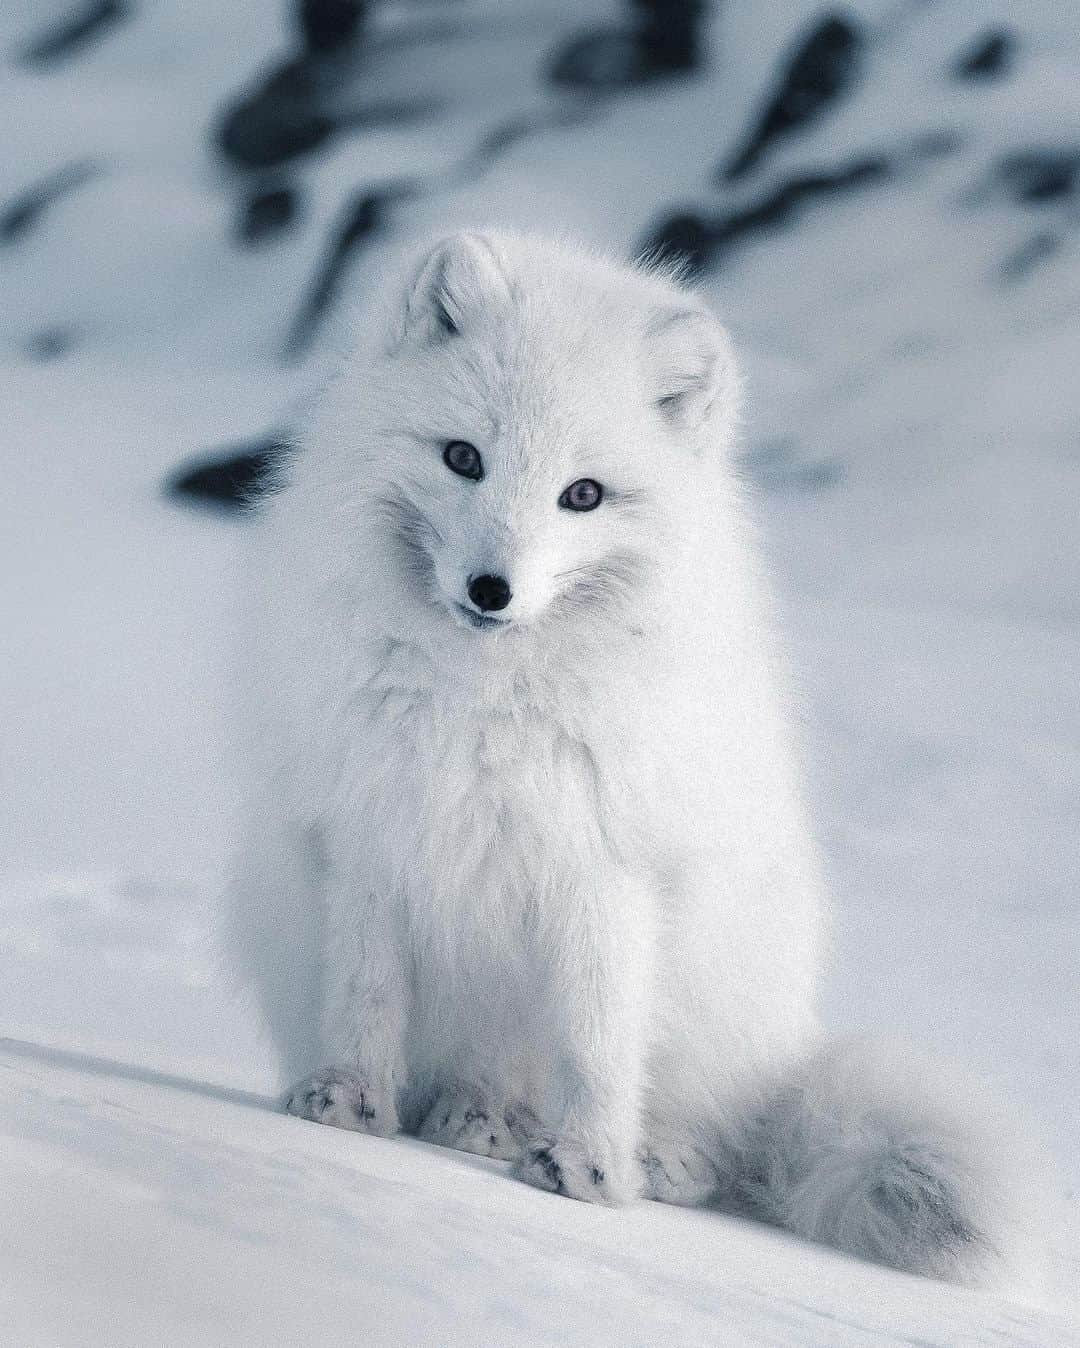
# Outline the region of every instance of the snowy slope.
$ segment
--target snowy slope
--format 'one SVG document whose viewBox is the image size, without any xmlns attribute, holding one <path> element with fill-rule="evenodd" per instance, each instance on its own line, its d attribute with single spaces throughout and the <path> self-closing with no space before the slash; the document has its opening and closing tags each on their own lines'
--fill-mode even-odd
<svg viewBox="0 0 1080 1348">
<path fill-rule="evenodd" d="M 207 148 L 220 109 L 287 41 L 278 3 L 149 2 L 69 62 L 32 70 L 13 59 L 23 40 L 66 3 L 12 0 L 0 10 L 0 118 L 0 207 L 50 171 L 86 161 L 90 175 L 0 249 L 0 377 L 6 410 L 0 524 L 0 1035 L 207 1083 L 211 1093 L 96 1073 L 30 1050 L 0 1052 L 4 1212 L 0 1223 L 0 1326 L 19 1325 L 18 1343 L 283 1342 L 377 1322 L 368 1342 L 1066 1342 L 1064 1323 L 862 1267 L 715 1216 L 644 1208 L 612 1217 L 536 1194 L 469 1159 L 318 1131 L 213 1093 L 226 1087 L 269 1095 L 279 1084 L 252 1017 L 231 996 L 213 946 L 232 797 L 227 746 L 229 655 L 243 525 L 175 506 L 159 488 L 188 455 L 277 427 L 326 367 L 351 304 L 358 313 L 390 247 L 438 229 L 486 221 L 571 230 L 628 254 L 674 209 L 710 215 L 760 199 L 793 173 L 834 167 L 867 150 L 891 156 L 892 177 L 807 207 L 786 227 L 747 238 L 701 277 L 746 351 L 751 387 L 745 443 L 806 702 L 810 788 L 839 903 L 836 958 L 825 1007 L 838 1030 L 899 1032 L 990 1075 L 1034 1114 L 1060 1158 L 1073 1226 L 1048 1235 L 1077 1286 L 1076 1195 L 1080 1180 L 1080 557 L 1076 544 L 1080 494 L 1080 277 L 1076 194 L 1023 202 L 1001 184 L 1006 155 L 1080 146 L 1080 19 L 1055 1 L 939 5 L 863 0 L 849 8 L 868 28 L 864 78 L 848 99 L 736 188 L 719 188 L 711 171 L 738 143 L 784 52 L 820 6 L 726 0 L 708 76 L 582 104 L 544 86 L 543 57 L 567 32 L 617 7 L 538 0 L 385 5 L 361 81 L 364 97 L 442 99 L 438 116 L 340 138 L 287 171 L 303 205 L 295 227 L 254 250 L 235 241 L 237 201 L 250 186 Z M 420 184 L 355 255 L 332 316 L 297 360 L 282 353 L 341 212 L 357 192 L 405 177 Z M 1009 22 L 1020 42 L 1009 78 L 976 86 L 949 80 L 952 58 L 992 22 Z M 552 123 L 506 148 L 481 172 L 469 156 L 491 128 L 523 116 Z M 942 130 L 956 137 L 950 152 L 922 159 L 907 150 Z"/>
<path fill-rule="evenodd" d="M 0 1043 L 0 1122 L 6 1138 L 0 1172 L 7 1207 L 29 1218 L 0 1234 L 6 1277 L 0 1295 L 0 1318 L 12 1342 L 54 1348 L 95 1343 L 134 1348 L 151 1343 L 218 1345 L 360 1341 L 371 1345 L 580 1344 L 620 1346 L 665 1344 L 1057 1344 L 1080 1343 L 1080 1336 L 1059 1317 L 854 1263 L 747 1223 L 650 1204 L 619 1212 L 578 1204 L 509 1182 L 500 1163 L 440 1151 L 418 1142 L 355 1137 L 273 1114 L 256 1099 L 224 1098 L 146 1077 L 127 1079 Z"/>
</svg>

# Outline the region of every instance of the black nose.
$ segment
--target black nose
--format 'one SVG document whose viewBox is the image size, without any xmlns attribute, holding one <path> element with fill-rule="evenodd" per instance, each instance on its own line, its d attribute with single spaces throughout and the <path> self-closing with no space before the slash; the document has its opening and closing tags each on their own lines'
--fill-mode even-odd
<svg viewBox="0 0 1080 1348">
<path fill-rule="evenodd" d="M 511 590 L 506 580 L 501 576 L 485 574 L 471 578 L 468 585 L 468 594 L 471 601 L 482 611 L 497 611 L 506 608 L 511 598 Z"/>
</svg>

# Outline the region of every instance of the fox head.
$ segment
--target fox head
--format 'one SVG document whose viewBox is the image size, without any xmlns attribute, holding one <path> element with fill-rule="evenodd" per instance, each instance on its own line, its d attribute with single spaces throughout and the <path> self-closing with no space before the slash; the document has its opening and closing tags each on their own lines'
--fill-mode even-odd
<svg viewBox="0 0 1080 1348">
<path fill-rule="evenodd" d="M 483 643 L 560 621 L 591 620 L 618 613 L 648 580 L 665 548 L 676 545 L 706 459 L 725 448 L 736 414 L 738 382 L 728 337 L 700 300 L 657 271 L 627 268 L 547 240 L 502 234 L 464 233 L 443 241 L 417 266 L 391 319 L 391 339 L 347 378 L 337 404 L 337 441 L 348 444 L 350 416 L 367 423 L 350 450 L 350 481 L 360 480 L 388 562 L 379 568 L 383 605 L 420 605 L 429 616 Z"/>
</svg>

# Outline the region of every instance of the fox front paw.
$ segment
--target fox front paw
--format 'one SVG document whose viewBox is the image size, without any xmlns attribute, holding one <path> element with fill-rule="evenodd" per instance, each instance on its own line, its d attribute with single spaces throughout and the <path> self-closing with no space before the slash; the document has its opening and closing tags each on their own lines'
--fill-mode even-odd
<svg viewBox="0 0 1080 1348">
<path fill-rule="evenodd" d="M 325 1068 L 311 1074 L 289 1090 L 281 1102 L 285 1112 L 296 1117 L 343 1129 L 387 1136 L 397 1132 L 399 1125 L 393 1101 L 387 1093 L 375 1090 L 356 1073 L 344 1068 Z"/>
<path fill-rule="evenodd" d="M 683 1206 L 697 1206 L 705 1203 L 715 1195 L 720 1185 L 720 1177 L 714 1164 L 703 1152 L 689 1142 L 672 1139 L 658 1139 L 651 1142 L 642 1152 L 641 1159 L 645 1182 L 645 1196 L 654 1200 Z"/>
<path fill-rule="evenodd" d="M 503 1160 L 513 1159 L 520 1151 L 505 1121 L 503 1110 L 488 1103 L 481 1092 L 465 1088 L 456 1088 L 441 1093 L 419 1128 L 418 1135 L 422 1140 L 438 1145 Z"/>
<path fill-rule="evenodd" d="M 587 1202 L 610 1205 L 625 1203 L 636 1196 L 636 1189 L 629 1172 L 632 1168 L 605 1147 L 590 1147 L 567 1137 L 533 1139 L 526 1144 L 519 1158 L 515 1171 L 518 1177 L 535 1187 Z"/>
</svg>

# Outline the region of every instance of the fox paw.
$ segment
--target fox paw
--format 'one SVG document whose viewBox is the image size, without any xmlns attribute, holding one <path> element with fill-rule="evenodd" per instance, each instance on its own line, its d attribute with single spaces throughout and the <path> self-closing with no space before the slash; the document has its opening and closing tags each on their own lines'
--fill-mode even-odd
<svg viewBox="0 0 1080 1348">
<path fill-rule="evenodd" d="M 538 1188 L 587 1202 L 610 1205 L 624 1203 L 636 1196 L 634 1186 L 627 1174 L 628 1167 L 604 1147 L 588 1147 L 568 1137 L 534 1138 L 525 1145 L 515 1169 L 517 1177 Z"/>
<path fill-rule="evenodd" d="M 502 1112 L 487 1104 L 479 1092 L 459 1088 L 442 1092 L 418 1129 L 418 1136 L 423 1140 L 439 1145 L 497 1159 L 513 1159 L 520 1151 L 507 1126 Z"/>
<path fill-rule="evenodd" d="M 344 1068 L 325 1068 L 311 1074 L 289 1090 L 282 1101 L 285 1112 L 299 1118 L 348 1130 L 387 1136 L 399 1131 L 396 1110 L 389 1096 L 374 1090 L 356 1073 Z"/>
<path fill-rule="evenodd" d="M 706 1202 L 716 1194 L 721 1180 L 715 1166 L 702 1151 L 689 1142 L 672 1139 L 656 1139 L 642 1151 L 641 1161 L 645 1179 L 645 1196 L 653 1200 L 684 1206 L 697 1206 Z"/>
</svg>

